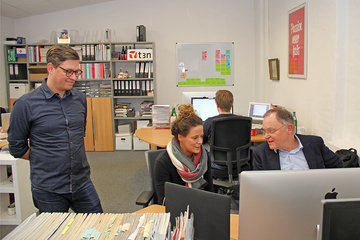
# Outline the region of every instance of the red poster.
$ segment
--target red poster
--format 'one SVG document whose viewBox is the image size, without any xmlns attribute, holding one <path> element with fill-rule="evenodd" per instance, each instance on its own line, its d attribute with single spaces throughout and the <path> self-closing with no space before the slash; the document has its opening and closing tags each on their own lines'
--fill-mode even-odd
<svg viewBox="0 0 360 240">
<path fill-rule="evenodd" d="M 289 23 L 288 27 L 289 35 L 289 51 L 288 74 L 289 77 L 300 78 L 306 78 L 307 62 L 307 22 L 306 15 L 307 8 L 306 2 L 296 8 L 289 11 Z"/>
</svg>

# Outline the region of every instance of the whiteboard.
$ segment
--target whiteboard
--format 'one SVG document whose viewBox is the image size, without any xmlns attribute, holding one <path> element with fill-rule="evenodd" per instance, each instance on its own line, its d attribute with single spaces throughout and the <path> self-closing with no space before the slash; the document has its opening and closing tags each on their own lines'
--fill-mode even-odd
<svg viewBox="0 0 360 240">
<path fill-rule="evenodd" d="M 176 43 L 177 86 L 193 86 L 216 85 L 234 85 L 234 42 L 229 42 L 227 43 Z"/>
</svg>

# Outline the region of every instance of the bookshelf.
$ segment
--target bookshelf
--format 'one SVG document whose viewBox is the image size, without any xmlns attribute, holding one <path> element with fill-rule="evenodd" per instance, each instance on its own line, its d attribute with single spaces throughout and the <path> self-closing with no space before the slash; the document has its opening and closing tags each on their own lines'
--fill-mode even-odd
<svg viewBox="0 0 360 240">
<path fill-rule="evenodd" d="M 33 204 L 31 191 L 30 184 L 30 169 L 28 160 L 17 159 L 13 157 L 7 153 L 2 153 L 0 156 L 0 170 L 1 174 L 0 183 L 0 196 L 1 200 L 0 209 L 0 225 L 18 225 L 26 218 L 31 214 L 37 212 L 37 210 Z M 10 203 L 10 194 L 14 194 L 15 208 L 15 215 L 8 215 L 7 207 Z M 12 175 L 12 181 L 9 180 L 7 172 L 8 167 Z"/>
<path fill-rule="evenodd" d="M 110 121 L 105 124 L 111 124 L 111 132 L 104 137 L 109 138 L 111 133 L 113 141 L 108 142 L 112 147 L 107 146 L 105 151 L 113 150 L 115 146 L 115 134 L 117 133 L 118 125 L 125 124 L 131 124 L 133 133 L 136 128 L 136 122 L 139 120 L 146 120 L 151 121 L 151 116 L 141 116 L 141 107 L 143 102 L 155 102 L 154 92 L 156 75 L 155 58 L 155 42 L 117 42 L 113 43 L 84 43 L 68 44 L 77 51 L 80 57 L 80 68 L 83 72 L 74 85 L 75 88 L 85 93 L 88 98 L 108 98 L 107 104 L 111 104 L 107 108 L 111 113 L 107 116 L 111 116 Z M 14 84 L 22 84 L 26 93 L 38 87 L 46 76 L 46 51 L 54 44 L 5 44 L 6 85 L 9 86 L 7 93 L 10 111 L 13 103 L 19 96 L 13 97 L 11 89 Z M 22 48 L 26 52 L 25 56 L 9 59 L 8 54 L 9 50 L 15 52 L 17 48 Z M 126 104 L 130 111 L 128 114 L 119 116 L 115 111 L 116 107 L 120 104 Z M 18 74 L 23 77 L 16 76 L 10 68 L 14 69 L 15 63 L 18 67 Z M 123 58 L 124 54 L 130 52 L 126 59 Z M 90 115 L 92 120 L 97 118 Z M 127 48 L 129 51 L 124 52 Z"/>
</svg>

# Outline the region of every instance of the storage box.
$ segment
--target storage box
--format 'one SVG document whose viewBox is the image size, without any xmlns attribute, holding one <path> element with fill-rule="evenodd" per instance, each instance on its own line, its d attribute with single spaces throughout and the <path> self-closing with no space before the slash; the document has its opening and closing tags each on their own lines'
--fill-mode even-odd
<svg viewBox="0 0 360 240">
<path fill-rule="evenodd" d="M 116 150 L 132 150 L 132 134 L 115 134 L 116 142 Z"/>
<path fill-rule="evenodd" d="M 19 98 L 24 94 L 26 93 L 26 88 L 25 84 L 16 83 L 13 83 L 9 84 L 10 99 L 15 99 Z"/>
<path fill-rule="evenodd" d="M 150 146 L 149 144 L 141 140 L 134 134 L 133 139 L 133 149 L 136 150 L 149 150 Z"/>
<path fill-rule="evenodd" d="M 29 80 L 44 80 L 47 76 L 47 69 L 46 65 L 42 65 L 40 66 L 29 66 Z"/>
<path fill-rule="evenodd" d="M 118 133 L 121 134 L 128 134 L 132 133 L 131 128 L 131 124 L 120 124 L 122 125 L 118 125 Z"/>
<path fill-rule="evenodd" d="M 148 120 L 138 120 L 134 123 L 136 123 L 136 128 L 137 130 L 144 127 L 148 127 L 148 125 L 150 121 Z"/>
</svg>

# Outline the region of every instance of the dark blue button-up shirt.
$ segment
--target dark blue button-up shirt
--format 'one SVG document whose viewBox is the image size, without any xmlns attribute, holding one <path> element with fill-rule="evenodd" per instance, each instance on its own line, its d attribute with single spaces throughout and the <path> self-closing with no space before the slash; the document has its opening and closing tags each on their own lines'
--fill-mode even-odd
<svg viewBox="0 0 360 240">
<path fill-rule="evenodd" d="M 28 151 L 28 138 L 30 147 L 30 167 L 31 171 L 30 176 L 32 185 L 37 188 L 56 193 L 67 193 L 74 192 L 90 179 L 90 168 L 85 154 L 84 139 L 87 111 L 86 96 L 74 88 L 66 92 L 63 98 L 50 90 L 46 84 L 47 79 L 45 79 L 41 86 L 16 100 L 13 107 L 10 119 L 10 125 L 8 131 L 9 152 L 15 157 L 20 158 Z"/>
</svg>

